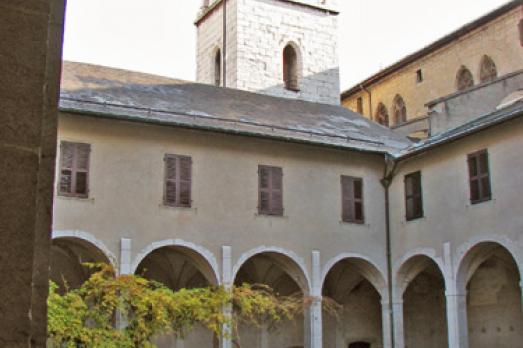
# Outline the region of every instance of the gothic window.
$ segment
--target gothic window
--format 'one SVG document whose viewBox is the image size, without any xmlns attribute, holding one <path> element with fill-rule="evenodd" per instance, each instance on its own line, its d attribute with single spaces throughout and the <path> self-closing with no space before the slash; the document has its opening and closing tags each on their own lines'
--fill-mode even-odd
<svg viewBox="0 0 523 348">
<path fill-rule="evenodd" d="M 388 111 L 384 104 L 382 103 L 381 102 L 378 106 L 375 118 L 376 122 L 377 122 L 380 124 L 388 127 L 389 125 L 389 118 Z"/>
<path fill-rule="evenodd" d="M 464 66 L 462 66 L 458 72 L 456 79 L 456 86 L 458 91 L 463 91 L 473 86 L 474 84 L 474 79 L 472 74 L 469 69 Z"/>
<path fill-rule="evenodd" d="M 406 105 L 403 99 L 400 95 L 396 95 L 395 99 L 394 97 L 393 108 L 394 121 L 395 125 L 397 125 L 403 123 L 407 121 L 407 112 Z"/>
<path fill-rule="evenodd" d="M 221 86 L 221 50 L 218 49 L 215 54 L 214 61 L 214 82 L 215 86 Z"/>
<path fill-rule="evenodd" d="M 485 55 L 482 59 L 481 63 L 480 74 L 480 82 L 482 83 L 492 81 L 497 78 L 497 68 L 494 62 L 490 57 Z"/>
<path fill-rule="evenodd" d="M 284 49 L 283 54 L 283 78 L 286 89 L 294 91 L 299 91 L 298 74 L 298 55 L 295 48 L 289 43 Z"/>
</svg>

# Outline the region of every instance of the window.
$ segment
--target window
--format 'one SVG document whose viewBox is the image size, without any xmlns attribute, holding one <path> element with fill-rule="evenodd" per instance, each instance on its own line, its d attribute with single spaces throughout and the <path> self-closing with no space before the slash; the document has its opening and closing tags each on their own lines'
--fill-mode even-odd
<svg viewBox="0 0 523 348">
<path fill-rule="evenodd" d="M 298 74 L 298 56 L 296 51 L 294 47 L 289 43 L 284 49 L 283 54 L 283 78 L 286 89 L 294 91 L 299 91 Z"/>
<path fill-rule="evenodd" d="M 407 120 L 407 112 L 406 105 L 403 99 L 400 95 L 396 95 L 394 99 L 393 106 L 393 112 L 395 125 L 398 125 L 406 122 Z"/>
<path fill-rule="evenodd" d="M 342 203 L 342 222 L 357 223 L 363 224 L 364 222 L 363 191 L 363 180 L 360 178 L 356 178 L 348 176 L 342 176 L 341 179 Z"/>
<path fill-rule="evenodd" d="M 371 344 L 366 342 L 357 342 L 349 344 L 349 348 L 370 348 L 371 346 Z"/>
<path fill-rule="evenodd" d="M 359 114 L 363 114 L 363 99 L 362 97 L 358 97 L 357 100 L 357 111 Z"/>
<path fill-rule="evenodd" d="M 419 172 L 412 173 L 405 176 L 405 188 L 406 210 L 406 217 L 407 221 L 414 220 L 423 217 L 422 185 L 421 182 L 421 172 L 417 171 Z"/>
<path fill-rule="evenodd" d="M 63 196 L 70 196 L 74 197 L 87 198 L 89 189 L 88 188 L 90 145 L 81 143 L 65 142 L 65 141 L 61 143 L 61 158 L 60 167 L 59 194 Z"/>
<path fill-rule="evenodd" d="M 497 77 L 497 68 L 494 62 L 490 57 L 485 55 L 482 59 L 481 63 L 480 72 L 480 82 L 483 83 L 492 81 L 496 79 Z"/>
<path fill-rule="evenodd" d="M 464 66 L 462 66 L 458 72 L 456 79 L 456 86 L 458 91 L 463 91 L 469 88 L 474 86 L 474 81 L 473 76 L 469 69 Z"/>
<path fill-rule="evenodd" d="M 192 161 L 191 157 L 178 155 L 173 155 L 167 154 L 164 159 L 165 165 L 164 205 L 168 206 L 177 207 L 191 207 L 192 201 L 191 196 L 192 174 Z"/>
<path fill-rule="evenodd" d="M 416 82 L 419 83 L 423 82 L 423 73 L 421 69 L 418 69 L 416 72 Z"/>
<path fill-rule="evenodd" d="M 376 119 L 376 123 L 377 122 L 380 124 L 388 127 L 389 125 L 389 118 L 388 111 L 384 104 L 382 103 L 381 102 L 378 106 L 375 119 Z"/>
<path fill-rule="evenodd" d="M 258 208 L 259 214 L 267 215 L 282 216 L 283 214 L 283 180 L 282 168 L 277 167 L 265 166 L 260 165 L 258 170 L 259 178 L 259 204 Z"/>
<path fill-rule="evenodd" d="M 470 187 L 470 199 L 472 204 L 480 203 L 491 199 L 491 190 L 489 168 L 488 150 L 482 150 L 469 155 L 468 156 L 469 177 Z"/>
<path fill-rule="evenodd" d="M 221 86 L 221 51 L 218 49 L 215 55 L 214 60 L 214 82 L 215 86 Z"/>
<path fill-rule="evenodd" d="M 519 27 L 520 41 L 522 47 L 523 45 L 523 18 L 519 23 Z"/>
</svg>

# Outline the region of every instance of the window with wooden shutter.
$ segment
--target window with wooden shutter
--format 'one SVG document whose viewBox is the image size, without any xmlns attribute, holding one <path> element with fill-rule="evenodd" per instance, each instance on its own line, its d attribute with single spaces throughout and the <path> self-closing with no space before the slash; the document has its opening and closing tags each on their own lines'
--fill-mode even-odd
<svg viewBox="0 0 523 348">
<path fill-rule="evenodd" d="M 192 201 L 191 195 L 192 177 L 192 161 L 191 157 L 178 155 L 166 155 L 164 159 L 165 167 L 164 205 L 178 207 L 191 207 Z"/>
<path fill-rule="evenodd" d="M 89 190 L 89 173 L 90 151 L 90 144 L 77 143 L 62 141 L 60 148 L 60 171 L 58 191 L 59 195 L 83 198 L 87 198 Z"/>
<path fill-rule="evenodd" d="M 258 208 L 259 214 L 267 215 L 282 216 L 283 214 L 283 177 L 282 168 L 278 167 L 264 166 L 259 166 L 258 172 L 259 178 L 259 199 Z"/>
<path fill-rule="evenodd" d="M 342 202 L 342 221 L 344 222 L 364 224 L 363 191 L 363 179 L 347 176 L 341 176 Z"/>
<path fill-rule="evenodd" d="M 470 199 L 472 204 L 480 203 L 491 199 L 491 190 L 489 168 L 488 150 L 482 150 L 469 155 L 468 156 L 469 177 L 470 187 Z"/>
<path fill-rule="evenodd" d="M 424 216 L 423 207 L 422 191 L 421 176 L 421 172 L 418 171 L 405 176 L 405 190 L 406 212 L 406 218 L 408 221 L 420 218 Z"/>
</svg>

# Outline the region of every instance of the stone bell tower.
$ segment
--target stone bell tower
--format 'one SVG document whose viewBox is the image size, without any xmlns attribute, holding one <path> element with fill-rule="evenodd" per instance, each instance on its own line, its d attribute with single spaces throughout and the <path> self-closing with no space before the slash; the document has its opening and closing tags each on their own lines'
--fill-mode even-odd
<svg viewBox="0 0 523 348">
<path fill-rule="evenodd" d="M 195 23 L 197 27 L 197 78 L 198 82 L 224 86 L 224 70 L 226 87 L 234 88 L 276 96 L 338 105 L 340 101 L 339 70 L 337 38 L 338 22 L 337 0 L 226 0 L 226 25 L 224 30 L 223 0 L 204 0 L 201 10 Z M 224 50 L 224 32 L 226 33 Z"/>
</svg>

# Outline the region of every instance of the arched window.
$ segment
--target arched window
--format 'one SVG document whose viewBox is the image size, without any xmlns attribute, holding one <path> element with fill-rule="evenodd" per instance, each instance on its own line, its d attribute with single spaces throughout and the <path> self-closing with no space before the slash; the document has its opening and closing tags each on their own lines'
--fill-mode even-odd
<svg viewBox="0 0 523 348">
<path fill-rule="evenodd" d="M 298 73 L 298 55 L 295 48 L 289 43 L 284 49 L 283 54 L 283 76 L 284 84 L 286 89 L 295 91 L 299 90 Z"/>
<path fill-rule="evenodd" d="M 397 125 L 403 123 L 407 121 L 407 112 L 406 105 L 403 99 L 400 95 L 396 95 L 394 99 L 393 106 L 394 124 Z"/>
<path fill-rule="evenodd" d="M 221 51 L 222 50 L 218 49 L 215 54 L 214 61 L 214 82 L 215 86 L 221 86 Z"/>
<path fill-rule="evenodd" d="M 457 74 L 456 81 L 456 86 L 458 91 L 462 91 L 474 86 L 474 79 L 472 74 L 469 69 L 464 66 L 462 66 L 458 72 Z"/>
<path fill-rule="evenodd" d="M 388 127 L 389 125 L 389 116 L 388 111 L 384 104 L 382 103 L 381 102 L 378 106 L 376 113 L 375 120 L 380 124 Z"/>
<path fill-rule="evenodd" d="M 481 63 L 480 72 L 480 82 L 482 83 L 492 81 L 497 78 L 497 68 L 494 62 L 489 56 L 485 55 L 482 59 Z"/>
</svg>

